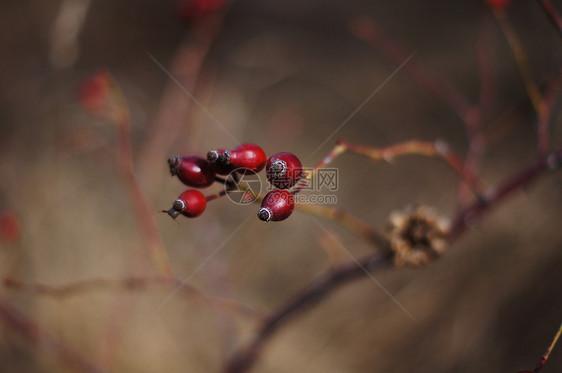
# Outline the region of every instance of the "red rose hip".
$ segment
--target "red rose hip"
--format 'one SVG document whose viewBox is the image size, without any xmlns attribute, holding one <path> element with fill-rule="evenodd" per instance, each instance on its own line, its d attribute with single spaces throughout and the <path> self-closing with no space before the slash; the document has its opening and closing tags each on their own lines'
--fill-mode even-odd
<svg viewBox="0 0 562 373">
<path fill-rule="evenodd" d="M 187 217 L 193 218 L 201 215 L 204 211 L 206 207 L 207 202 L 206 198 L 200 191 L 196 190 L 187 190 L 181 194 L 175 202 L 174 200 L 173 206 L 167 212 L 174 220 L 181 214 Z"/>
<path fill-rule="evenodd" d="M 261 208 L 257 214 L 259 219 L 265 222 L 274 221 L 281 221 L 287 219 L 292 213 L 294 209 L 294 196 L 286 190 L 277 189 L 267 193 L 262 202 Z"/>
<path fill-rule="evenodd" d="M 243 144 L 230 151 L 227 150 L 219 154 L 216 162 L 223 165 L 229 165 L 234 169 L 243 174 L 248 171 L 257 172 L 261 171 L 264 167 L 267 160 L 266 155 L 262 148 L 254 144 Z"/>
<path fill-rule="evenodd" d="M 282 189 L 286 189 L 291 187 L 297 183 L 303 176 L 302 164 L 296 155 L 288 152 L 282 152 L 274 155 L 269 158 L 266 164 L 266 175 L 269 182 L 276 187 Z"/>
<path fill-rule="evenodd" d="M 196 156 L 178 156 L 168 159 L 169 166 L 172 176 L 177 176 L 185 185 L 198 188 L 209 187 L 215 180 L 215 172 L 212 165 L 206 159 Z"/>
</svg>

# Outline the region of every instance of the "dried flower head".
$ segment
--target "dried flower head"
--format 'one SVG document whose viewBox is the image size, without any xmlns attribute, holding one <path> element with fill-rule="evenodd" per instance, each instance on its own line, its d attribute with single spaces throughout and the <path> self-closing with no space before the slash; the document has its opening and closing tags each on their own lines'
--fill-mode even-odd
<svg viewBox="0 0 562 373">
<path fill-rule="evenodd" d="M 389 218 L 389 240 L 394 254 L 394 264 L 399 267 L 408 266 L 418 267 L 430 263 L 443 254 L 447 248 L 447 241 L 446 237 L 449 226 L 449 222 L 446 218 L 438 216 L 433 210 L 425 206 L 409 207 L 402 211 L 396 211 L 392 213 Z"/>
</svg>

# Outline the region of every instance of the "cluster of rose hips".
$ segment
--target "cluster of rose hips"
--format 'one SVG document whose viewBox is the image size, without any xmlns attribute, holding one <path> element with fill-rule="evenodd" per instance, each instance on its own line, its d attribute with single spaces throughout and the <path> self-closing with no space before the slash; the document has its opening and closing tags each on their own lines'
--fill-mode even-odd
<svg viewBox="0 0 562 373">
<path fill-rule="evenodd" d="M 168 160 L 171 174 L 178 177 L 185 185 L 196 188 L 205 188 L 217 181 L 225 184 L 230 188 L 235 187 L 238 182 L 237 174 L 257 173 L 266 168 L 266 176 L 268 181 L 277 188 L 271 191 L 263 198 L 261 207 L 257 214 L 259 219 L 266 222 L 283 220 L 289 217 L 293 212 L 295 203 L 293 194 L 287 190 L 295 185 L 304 175 L 301 162 L 294 154 L 286 152 L 278 153 L 268 158 L 263 150 L 255 144 L 243 144 L 232 150 L 219 149 L 208 151 L 207 159 L 197 156 L 176 156 Z M 208 200 L 215 198 L 217 195 L 206 197 L 197 189 L 188 189 L 182 193 L 167 212 L 174 219 L 181 215 L 188 217 L 197 217 L 204 212 Z M 229 175 L 233 179 L 223 179 L 218 175 Z"/>
</svg>

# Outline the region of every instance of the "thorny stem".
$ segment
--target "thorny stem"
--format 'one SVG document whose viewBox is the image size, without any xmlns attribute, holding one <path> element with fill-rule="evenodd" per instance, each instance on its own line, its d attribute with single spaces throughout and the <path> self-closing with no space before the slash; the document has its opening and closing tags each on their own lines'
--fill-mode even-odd
<svg viewBox="0 0 562 373">
<path fill-rule="evenodd" d="M 95 365 L 84 357 L 81 354 L 54 337 L 28 317 L 16 309 L 8 302 L 4 299 L 0 297 L 0 324 L 3 324 L 5 328 L 17 334 L 31 345 L 57 357 L 59 361 L 75 372 L 94 373 L 102 373 L 107 371 Z"/>
<path fill-rule="evenodd" d="M 8 288 L 16 290 L 32 292 L 38 295 L 47 296 L 57 298 L 64 298 L 81 295 L 98 290 L 102 291 L 109 290 L 113 290 L 136 291 L 145 290 L 150 287 L 162 287 L 167 289 L 179 287 L 190 299 L 226 310 L 232 310 L 251 317 L 260 317 L 261 313 L 248 305 L 231 299 L 206 295 L 193 285 L 188 284 L 176 277 L 138 277 L 116 278 L 99 278 L 84 280 L 58 286 L 34 282 L 28 282 L 9 277 L 4 278 L 4 285 Z"/>
<path fill-rule="evenodd" d="M 258 358 L 265 344 L 282 325 L 308 308 L 320 302 L 340 286 L 355 279 L 363 278 L 364 273 L 354 260 L 349 260 L 338 265 L 313 281 L 310 285 L 281 307 L 266 317 L 252 340 L 233 354 L 224 371 L 230 373 L 241 373 L 249 371 Z M 457 239 L 473 222 L 482 217 L 484 213 L 495 207 L 506 197 L 516 190 L 521 188 L 533 181 L 546 170 L 560 168 L 562 164 L 562 148 L 559 149 L 544 157 L 540 158 L 519 172 L 509 177 L 497 187 L 489 189 L 482 199 L 478 200 L 466 209 L 461 211 L 454 217 L 449 236 L 451 242 Z M 387 268 L 391 265 L 393 257 L 391 253 L 382 254 L 378 253 L 373 253 L 359 259 L 360 264 L 370 271 Z"/>
</svg>

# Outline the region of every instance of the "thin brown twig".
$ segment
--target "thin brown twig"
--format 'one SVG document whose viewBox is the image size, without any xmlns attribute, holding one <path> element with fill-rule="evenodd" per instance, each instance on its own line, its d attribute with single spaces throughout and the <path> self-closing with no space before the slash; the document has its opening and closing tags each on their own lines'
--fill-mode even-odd
<svg viewBox="0 0 562 373">
<path fill-rule="evenodd" d="M 297 210 L 307 214 L 334 221 L 351 232 L 364 239 L 368 243 L 381 252 L 387 251 L 388 246 L 387 241 L 383 234 L 373 227 L 362 220 L 349 213 L 345 210 L 318 205 L 302 204 L 298 204 L 295 208 Z"/>
<path fill-rule="evenodd" d="M 378 149 L 350 144 L 344 144 L 348 152 L 354 153 L 360 155 L 365 156 L 374 161 L 384 160 L 390 163 L 396 157 L 406 155 L 418 155 L 430 157 L 438 157 L 442 159 L 454 170 L 458 173 L 464 183 L 472 193 L 478 196 L 484 187 L 483 182 L 469 169 L 465 167 L 466 163 L 460 156 L 450 149 L 448 145 L 442 141 L 430 142 L 413 140 Z"/>
<path fill-rule="evenodd" d="M 82 295 L 96 291 L 139 291 L 148 289 L 150 287 L 161 287 L 167 289 L 174 289 L 178 288 L 190 299 L 226 310 L 232 311 L 236 311 L 243 315 L 260 318 L 262 316 L 260 312 L 248 305 L 231 299 L 207 295 L 194 286 L 186 283 L 177 277 L 140 277 L 114 278 L 97 278 L 78 281 L 62 285 L 53 285 L 34 282 L 28 282 L 9 277 L 4 278 L 4 285 L 8 288 L 21 291 L 31 292 L 38 295 L 59 298 L 67 298 Z"/>
<path fill-rule="evenodd" d="M 382 148 L 376 148 L 354 144 L 347 143 L 340 139 L 337 144 L 325 158 L 315 166 L 295 188 L 294 193 L 298 193 L 305 187 L 307 182 L 323 167 L 332 162 L 339 156 L 346 152 L 363 156 L 374 162 L 382 161 L 383 160 L 390 163 L 397 157 L 408 155 L 417 155 L 429 157 L 438 157 L 442 159 L 454 170 L 458 173 L 472 192 L 477 196 L 484 186 L 482 181 L 475 175 L 465 169 L 465 162 L 460 156 L 450 149 L 446 143 L 441 141 L 429 142 L 414 140 L 407 141 Z"/>
<path fill-rule="evenodd" d="M 57 357 L 58 360 L 72 370 L 77 372 L 92 373 L 100 373 L 107 372 L 87 359 L 78 352 L 50 334 L 31 319 L 12 306 L 9 302 L 0 297 L 0 322 L 7 329 L 18 335 L 31 345 L 48 353 Z"/>
<path fill-rule="evenodd" d="M 537 151 L 539 156 L 545 155 L 548 152 L 550 139 L 550 122 L 552 118 L 552 115 L 555 104 L 557 93 L 557 88 L 551 86 L 547 88 L 547 89 L 544 95 L 543 100 L 541 103 L 540 114 L 538 119 L 537 128 Z"/>
<path fill-rule="evenodd" d="M 338 265 L 316 279 L 303 291 L 266 317 L 252 340 L 233 354 L 224 371 L 230 373 L 241 373 L 249 371 L 258 358 L 265 344 L 282 325 L 308 308 L 317 304 L 329 295 L 341 285 L 356 279 L 362 278 L 364 273 L 354 260 L 349 260 Z M 452 220 L 451 229 L 449 233 L 449 241 L 454 241 L 477 220 L 515 191 L 536 180 L 545 170 L 558 168 L 562 167 L 562 147 L 548 155 L 540 158 L 522 170 L 507 178 L 495 188 L 490 188 L 484 196 L 472 205 L 458 213 Z M 359 263 L 368 270 L 382 269 L 391 266 L 393 256 L 392 253 L 381 254 L 373 253 L 359 259 Z"/>
<path fill-rule="evenodd" d="M 470 141 L 470 147 L 461 171 L 462 178 L 458 190 L 459 201 L 464 201 L 467 191 L 474 192 L 470 184 L 477 181 L 471 176 L 475 174 L 483 149 L 483 139 L 480 133 L 482 121 L 482 105 L 474 106 L 462 92 L 444 78 L 428 68 L 411 61 L 404 69 L 420 87 L 426 90 L 436 99 L 450 107 L 464 123 L 467 135 Z M 399 41 L 389 36 L 383 28 L 370 19 L 361 16 L 352 22 L 352 31 L 355 36 L 371 45 L 396 63 L 402 62 L 407 55 L 406 50 Z"/>
<path fill-rule="evenodd" d="M 480 87 L 479 100 L 479 109 L 481 118 L 485 117 L 490 114 L 491 109 L 494 105 L 497 93 L 497 78 L 494 66 L 495 34 L 493 27 L 493 21 L 489 14 L 485 13 L 482 18 L 479 34 L 475 44 Z"/>
<path fill-rule="evenodd" d="M 533 371 L 533 373 L 537 373 L 543 368 L 549 357 L 554 347 L 558 341 L 562 333 L 562 325 L 560 325 L 560 326 L 552 341 L 545 352 L 542 356 L 540 361 L 536 368 Z"/>
<path fill-rule="evenodd" d="M 166 276 L 173 276 L 173 270 L 171 266 L 158 228 L 153 214 L 139 186 L 134 173 L 131 137 L 131 129 L 129 108 L 126 100 L 117 82 L 111 77 L 112 103 L 110 117 L 117 127 L 118 134 L 117 141 L 117 160 L 121 176 L 131 201 L 139 227 L 139 230 L 145 239 L 145 243 L 152 261 L 158 274 Z"/>
<path fill-rule="evenodd" d="M 455 87 L 448 81 L 431 70 L 411 60 L 404 68 L 419 86 L 428 92 L 438 100 L 444 103 L 448 106 L 468 125 L 471 121 L 470 117 L 473 106 L 465 96 Z M 371 19 L 365 17 L 361 17 L 354 20 L 351 26 L 353 32 L 356 37 L 366 42 L 384 54 L 395 63 L 402 63 L 409 54 L 404 46 L 397 40 L 388 35 L 382 27 L 377 24 Z"/>
<path fill-rule="evenodd" d="M 530 100 L 537 114 L 540 115 L 540 111 L 542 99 L 542 95 L 538 86 L 532 74 L 529 64 L 527 55 L 524 48 L 510 22 L 504 10 L 493 7 L 489 7 L 491 11 L 498 23 L 506 39 L 511 50 L 526 89 Z"/>
<path fill-rule="evenodd" d="M 455 239 L 476 221 L 482 218 L 485 213 L 489 212 L 491 207 L 496 206 L 511 194 L 532 182 L 547 169 L 558 169 L 562 164 L 562 147 L 548 155 L 540 157 L 534 162 L 517 173 L 508 178 L 503 182 L 492 188 L 482 195 L 475 203 L 456 214 L 452 221 L 449 234 L 450 239 Z"/>
<path fill-rule="evenodd" d="M 457 206 L 462 206 L 467 202 L 471 192 L 469 187 L 470 183 L 474 181 L 473 175 L 477 174 L 481 164 L 486 144 L 482 129 L 484 118 L 490 113 L 496 94 L 496 80 L 494 68 L 493 47 L 494 40 L 492 30 L 492 22 L 488 14 L 484 14 L 478 36 L 475 45 L 480 87 L 480 95 L 478 105 L 472 112 L 467 123 L 468 142 L 469 144 L 463 168 L 461 180 L 469 182 L 460 182 L 457 189 Z"/>
</svg>

